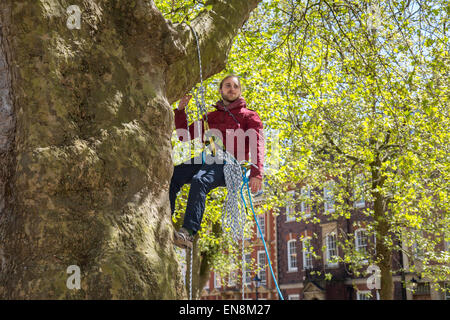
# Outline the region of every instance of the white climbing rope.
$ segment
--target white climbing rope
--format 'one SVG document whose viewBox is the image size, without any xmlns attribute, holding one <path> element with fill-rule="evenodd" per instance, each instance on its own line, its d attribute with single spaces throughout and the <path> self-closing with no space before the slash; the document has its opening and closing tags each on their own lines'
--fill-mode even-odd
<svg viewBox="0 0 450 320">
<path fill-rule="evenodd" d="M 190 286 L 189 295 L 189 300 L 192 300 L 192 274 L 193 258 L 193 248 L 188 249 L 190 250 L 190 281 L 189 288 Z"/>
<path fill-rule="evenodd" d="M 222 216 L 222 229 L 225 234 L 230 234 L 232 239 L 237 243 L 241 241 L 241 283 L 242 301 L 244 298 L 244 274 L 245 270 L 244 239 L 245 224 L 247 219 L 246 214 L 240 193 L 240 189 L 243 182 L 243 175 L 241 166 L 233 156 L 227 152 L 224 152 L 224 157 L 225 161 L 224 168 L 224 173 L 227 190 L 227 195 Z"/>
<path fill-rule="evenodd" d="M 236 242 L 243 239 L 243 234 L 245 225 L 246 217 L 245 213 L 243 209 L 243 204 L 240 195 L 240 190 L 242 183 L 242 172 L 240 164 L 233 159 L 228 152 L 225 152 L 225 163 L 223 168 L 227 192 L 226 200 L 224 205 L 222 217 L 222 230 L 226 233 L 230 234 L 231 238 Z"/>
<path fill-rule="evenodd" d="M 195 37 L 197 48 L 199 64 L 200 82 L 200 86 L 199 90 L 203 104 L 200 103 L 197 92 L 194 96 L 196 102 L 197 108 L 197 119 L 201 121 L 202 114 L 206 114 L 204 90 L 203 83 L 202 72 L 201 57 L 199 41 L 197 34 L 193 28 L 189 24 L 189 26 L 193 33 Z M 189 300 L 192 300 L 192 276 L 193 270 L 192 272 L 193 266 L 193 247 L 189 249 L 190 251 L 190 270 L 189 293 Z M 189 123 L 187 120 L 187 129 L 189 133 Z M 200 128 L 199 126 L 199 130 L 201 130 Z"/>
</svg>

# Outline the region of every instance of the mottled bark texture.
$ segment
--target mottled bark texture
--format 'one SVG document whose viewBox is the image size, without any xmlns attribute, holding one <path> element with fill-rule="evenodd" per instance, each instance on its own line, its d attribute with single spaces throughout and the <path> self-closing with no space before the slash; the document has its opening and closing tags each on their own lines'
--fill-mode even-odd
<svg viewBox="0 0 450 320">
<path fill-rule="evenodd" d="M 172 227 L 168 197 L 168 188 L 173 168 L 170 139 L 173 128 L 173 117 L 170 105 L 192 87 L 199 79 L 194 39 L 186 25 L 173 25 L 165 20 L 152 1 L 98 0 L 1 0 L 0 5 L 0 294 L 1 299 L 174 299 L 186 297 L 173 249 Z M 200 35 L 206 77 L 222 70 L 234 36 L 260 0 L 232 0 L 228 1 L 211 1 L 213 10 L 201 14 L 191 23 Z M 82 11 L 81 30 L 66 27 L 68 15 L 65 10 L 71 5 L 78 5 Z M 67 289 L 66 282 L 69 275 L 66 271 L 69 265 L 78 265 L 81 271 L 81 290 Z"/>
</svg>

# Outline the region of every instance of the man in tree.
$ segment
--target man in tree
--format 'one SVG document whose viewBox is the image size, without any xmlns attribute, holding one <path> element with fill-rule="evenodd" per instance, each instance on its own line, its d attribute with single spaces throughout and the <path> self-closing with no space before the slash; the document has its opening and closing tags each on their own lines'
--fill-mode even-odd
<svg viewBox="0 0 450 320">
<path fill-rule="evenodd" d="M 208 124 L 211 129 L 219 130 L 223 140 L 223 144 L 227 149 L 238 161 L 249 160 L 249 150 L 252 149 L 252 160 L 257 166 L 251 168 L 249 184 L 252 192 L 257 192 L 261 189 L 263 169 L 264 143 L 262 130 L 263 126 L 258 114 L 254 111 L 246 108 L 246 103 L 241 94 L 241 86 L 239 78 L 234 75 L 229 75 L 222 80 L 219 86 L 219 92 L 222 98 L 215 106 L 216 110 L 207 114 Z M 185 163 L 175 166 L 170 187 L 170 202 L 172 215 L 174 213 L 176 196 L 183 185 L 187 183 L 191 183 L 183 226 L 180 231 L 174 233 L 175 245 L 192 248 L 193 237 L 200 228 L 205 208 L 206 195 L 213 189 L 220 186 L 225 186 L 224 169 L 224 163 L 196 163 L 193 157 L 189 164 Z M 187 128 L 187 119 L 185 109 L 192 96 L 186 95 L 180 101 L 178 108 L 175 112 L 175 124 L 178 132 Z M 195 137 L 194 124 L 190 124 L 188 137 Z M 205 121 L 201 121 L 202 129 Z M 255 140 L 250 138 L 253 133 Z M 244 136 L 244 139 L 239 139 L 239 136 Z M 179 140 L 184 141 L 180 135 Z"/>
</svg>

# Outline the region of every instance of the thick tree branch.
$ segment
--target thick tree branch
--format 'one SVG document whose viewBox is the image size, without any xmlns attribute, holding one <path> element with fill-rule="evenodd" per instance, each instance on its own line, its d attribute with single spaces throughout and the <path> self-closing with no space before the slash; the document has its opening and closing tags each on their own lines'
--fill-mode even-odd
<svg viewBox="0 0 450 320">
<path fill-rule="evenodd" d="M 357 163 L 363 164 L 364 162 L 363 160 L 353 156 L 347 154 L 340 149 L 333 140 L 329 134 L 325 133 L 324 134 L 324 135 L 327 139 L 329 143 L 336 151 L 337 152 L 348 159 L 353 161 Z"/>
<path fill-rule="evenodd" d="M 261 0 L 211 0 L 207 4 L 212 6 L 212 10 L 201 12 L 190 24 L 197 33 L 199 38 L 203 72 L 203 79 L 206 79 L 224 69 L 231 46 L 236 35 L 248 18 L 251 11 L 255 9 Z M 197 47 L 195 38 L 189 26 L 185 24 L 175 25 L 182 43 L 186 51 L 185 55 L 169 65 L 166 71 L 166 93 L 169 103 L 172 103 L 180 98 L 191 89 L 194 85 L 200 81 Z"/>
</svg>

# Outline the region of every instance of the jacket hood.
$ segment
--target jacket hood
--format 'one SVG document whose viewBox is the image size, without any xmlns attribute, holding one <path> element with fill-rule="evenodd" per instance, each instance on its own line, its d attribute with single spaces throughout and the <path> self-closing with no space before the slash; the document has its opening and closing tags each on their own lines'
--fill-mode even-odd
<svg viewBox="0 0 450 320">
<path fill-rule="evenodd" d="M 245 108 L 246 106 L 246 102 L 244 98 L 242 97 L 240 97 L 227 106 L 227 110 L 231 110 L 239 108 Z M 223 101 L 221 100 L 220 100 L 213 106 L 217 109 L 223 111 L 225 110 Z"/>
</svg>

